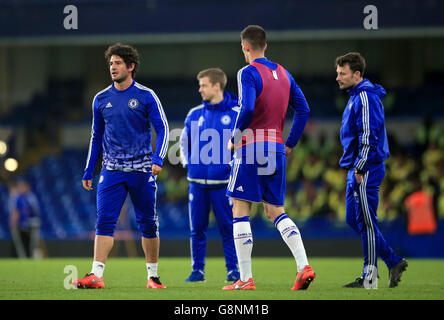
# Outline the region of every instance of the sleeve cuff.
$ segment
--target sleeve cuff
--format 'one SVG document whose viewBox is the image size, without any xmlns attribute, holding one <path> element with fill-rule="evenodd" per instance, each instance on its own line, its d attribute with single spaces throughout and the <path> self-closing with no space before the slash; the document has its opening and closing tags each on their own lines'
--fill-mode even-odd
<svg viewBox="0 0 444 320">
<path fill-rule="evenodd" d="M 163 159 L 157 156 L 154 156 L 152 162 L 152 164 L 155 164 L 161 167 L 163 167 Z"/>
<path fill-rule="evenodd" d="M 91 174 L 93 173 L 85 172 L 83 176 L 82 180 L 92 180 L 93 175 Z"/>
<path fill-rule="evenodd" d="M 296 144 L 293 145 L 288 142 L 288 140 L 287 140 L 284 145 L 287 147 L 292 148 L 294 148 Z"/>
</svg>

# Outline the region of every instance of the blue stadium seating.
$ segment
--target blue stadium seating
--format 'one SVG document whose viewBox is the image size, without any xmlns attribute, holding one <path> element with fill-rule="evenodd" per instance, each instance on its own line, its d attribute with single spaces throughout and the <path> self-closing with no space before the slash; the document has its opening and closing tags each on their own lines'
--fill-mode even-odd
<svg viewBox="0 0 444 320">
<path fill-rule="evenodd" d="M 41 211 L 41 234 L 44 239 L 87 239 L 95 229 L 96 213 L 96 192 L 88 192 L 83 189 L 81 182 L 85 159 L 85 151 L 67 150 L 58 156 L 49 156 L 43 159 L 40 163 L 29 168 L 23 176 L 30 184 L 40 203 Z M 160 225 L 169 227 L 165 229 L 166 234 L 175 237 L 183 235 L 188 228 L 187 203 L 164 203 L 158 201 L 157 206 Z M 8 227 L 8 188 L 4 185 L 0 185 L 0 200 L 2 204 L 0 218 L 0 239 L 10 238 Z M 124 226 L 137 233 L 137 225 L 131 204 L 129 202 L 127 219 L 128 223 Z M 158 183 L 158 200 L 165 194 L 165 189 L 162 183 Z M 93 181 L 94 190 L 97 183 L 97 176 Z"/>
</svg>

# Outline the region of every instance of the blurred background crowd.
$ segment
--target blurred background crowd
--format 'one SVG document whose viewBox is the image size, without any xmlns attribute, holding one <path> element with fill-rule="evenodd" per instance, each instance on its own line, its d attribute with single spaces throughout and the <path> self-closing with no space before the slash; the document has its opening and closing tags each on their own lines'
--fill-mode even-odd
<svg viewBox="0 0 444 320">
<path fill-rule="evenodd" d="M 287 182 L 286 211 L 291 217 L 300 222 L 315 216 L 321 216 L 338 223 L 345 223 L 345 201 L 346 179 L 347 172 L 338 165 L 342 152 L 338 132 L 336 136 L 327 136 L 323 134 L 313 138 L 309 138 L 304 134 L 288 160 L 287 169 Z M 405 202 L 408 196 L 419 190 L 423 191 L 433 199 L 433 212 L 435 219 L 444 219 L 444 137 L 442 129 L 429 120 L 425 119 L 418 131 L 413 145 L 400 145 L 396 138 L 389 134 L 389 140 L 391 155 L 386 164 L 386 175 L 380 190 L 380 202 L 378 216 L 380 221 L 406 218 L 409 209 Z M 177 167 L 167 166 L 163 175 L 158 179 L 165 184 L 165 201 L 170 202 L 186 202 L 188 190 L 185 171 Z M 262 215 L 263 210 L 261 205 L 254 205 L 252 216 Z"/>
</svg>

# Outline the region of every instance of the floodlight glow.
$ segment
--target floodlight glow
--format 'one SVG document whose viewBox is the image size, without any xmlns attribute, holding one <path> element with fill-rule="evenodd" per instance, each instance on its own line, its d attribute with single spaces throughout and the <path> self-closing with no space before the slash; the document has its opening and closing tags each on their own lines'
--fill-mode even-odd
<svg viewBox="0 0 444 320">
<path fill-rule="evenodd" d="M 2 155 L 6 154 L 6 153 L 8 149 L 8 148 L 7 144 L 3 141 L 0 140 L 0 155 Z"/>
<path fill-rule="evenodd" d="M 18 167 L 18 163 L 16 159 L 12 158 L 9 158 L 5 160 L 4 165 L 6 170 L 12 172 L 16 171 Z"/>
</svg>

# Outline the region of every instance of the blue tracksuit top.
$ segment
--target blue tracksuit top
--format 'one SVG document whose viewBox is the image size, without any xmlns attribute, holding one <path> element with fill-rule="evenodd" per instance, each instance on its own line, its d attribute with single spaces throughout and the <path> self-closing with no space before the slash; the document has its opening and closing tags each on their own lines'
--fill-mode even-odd
<svg viewBox="0 0 444 320">
<path fill-rule="evenodd" d="M 231 168 L 229 163 L 232 159 L 233 153 L 227 149 L 227 145 L 238 114 L 237 96 L 225 90 L 223 102 L 213 105 L 206 101 L 200 105 L 191 109 L 185 119 L 185 125 L 181 135 L 180 143 L 181 159 L 182 164 L 188 171 L 188 181 L 205 180 L 201 183 L 216 184 L 228 183 Z"/>
<path fill-rule="evenodd" d="M 169 134 L 168 122 L 160 101 L 152 90 L 134 81 L 126 90 L 116 90 L 113 84 L 101 91 L 94 97 L 92 105 L 93 115 L 91 138 L 83 180 L 88 180 L 92 178 L 95 165 L 100 154 L 103 150 L 103 168 L 110 170 L 150 172 L 152 163 L 162 166 L 167 151 Z M 156 131 L 156 147 L 154 155 L 151 146 L 151 125 Z"/>
<path fill-rule="evenodd" d="M 35 222 L 39 221 L 40 217 L 40 209 L 39 204 L 37 198 L 34 193 L 31 192 L 24 194 L 21 193 L 15 196 L 11 199 L 9 204 L 10 206 L 10 210 L 17 210 L 19 214 L 19 218 L 18 225 L 20 229 L 26 229 L 32 226 Z"/>
<path fill-rule="evenodd" d="M 339 162 L 340 166 L 347 169 L 354 168 L 366 172 L 374 166 L 385 161 L 390 156 L 385 125 L 384 108 L 381 100 L 385 97 L 386 92 L 382 86 L 373 84 L 367 79 L 363 79 L 360 83 L 348 91 L 350 98 L 343 113 L 340 137 L 344 152 Z"/>
</svg>

